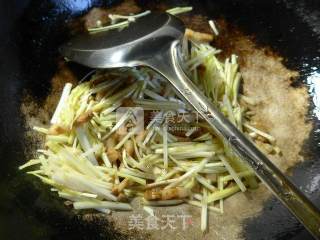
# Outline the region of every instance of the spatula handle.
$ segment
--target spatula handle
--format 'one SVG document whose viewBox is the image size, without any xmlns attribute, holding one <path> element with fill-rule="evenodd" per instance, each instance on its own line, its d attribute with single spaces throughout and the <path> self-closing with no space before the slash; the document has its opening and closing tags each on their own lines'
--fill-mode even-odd
<svg viewBox="0 0 320 240">
<path fill-rule="evenodd" d="M 250 165 L 256 174 L 279 200 L 287 207 L 306 228 L 315 238 L 320 239 L 320 212 L 306 196 L 278 169 L 262 152 L 229 121 L 195 85 L 186 75 L 179 64 L 179 41 L 172 44 L 167 52 L 153 58 L 148 65 L 169 80 L 178 91 L 210 125 L 215 131 L 218 134 L 228 142 L 230 146 L 239 157 Z"/>
</svg>

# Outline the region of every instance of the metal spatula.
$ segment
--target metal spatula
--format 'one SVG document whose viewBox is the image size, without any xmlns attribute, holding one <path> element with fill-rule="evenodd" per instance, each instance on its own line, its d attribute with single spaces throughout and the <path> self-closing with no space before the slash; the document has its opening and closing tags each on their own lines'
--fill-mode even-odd
<svg viewBox="0 0 320 240">
<path fill-rule="evenodd" d="M 61 53 L 70 60 L 89 67 L 96 68 L 114 68 L 123 67 L 146 66 L 151 68 L 165 77 L 209 124 L 215 131 L 230 144 L 230 146 L 238 156 L 249 164 L 258 176 L 281 202 L 287 207 L 315 238 L 320 238 L 320 215 L 319 211 L 305 195 L 297 189 L 275 165 L 221 113 L 217 109 L 190 80 L 184 72 L 180 64 L 180 55 L 181 41 L 185 31 L 185 27 L 182 21 L 172 15 L 166 14 L 157 14 L 153 13 L 149 15 L 138 19 L 128 27 L 121 31 L 115 30 L 81 35 L 71 40 L 61 47 Z"/>
</svg>

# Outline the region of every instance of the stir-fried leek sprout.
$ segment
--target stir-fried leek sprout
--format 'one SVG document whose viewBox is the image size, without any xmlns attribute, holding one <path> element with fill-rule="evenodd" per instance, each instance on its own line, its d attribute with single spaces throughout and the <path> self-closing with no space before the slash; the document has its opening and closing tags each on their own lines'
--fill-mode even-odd
<svg viewBox="0 0 320 240">
<path fill-rule="evenodd" d="M 70 82 L 66 84 L 49 126 L 34 126 L 33 129 L 46 137 L 43 149 L 38 149 L 38 156 L 21 166 L 20 169 L 31 169 L 27 173 L 35 176 L 48 185 L 62 198 L 72 202 L 74 209 L 93 209 L 106 213 L 115 210 L 127 211 L 132 209 L 131 200 L 136 197 L 143 198 L 144 210 L 153 215 L 152 207 L 174 205 L 186 203 L 201 208 L 201 230 L 206 232 L 207 226 L 208 211 L 223 213 L 223 200 L 240 191 L 244 191 L 257 186 L 257 180 L 252 170 L 243 162 L 235 156 L 226 142 L 216 136 L 207 125 L 188 105 L 166 80 L 148 68 L 131 68 L 115 70 L 97 70 L 88 82 L 81 82 L 73 88 Z M 250 124 L 250 115 L 246 115 L 246 105 L 255 104 L 249 97 L 239 94 L 241 79 L 236 55 L 232 55 L 224 61 L 219 60 L 218 55 L 221 51 L 213 47 L 209 43 L 190 41 L 186 36 L 182 47 L 185 71 L 203 92 L 238 129 L 254 139 L 258 136 L 276 151 L 275 138 Z M 113 14 L 109 16 L 113 25 L 88 30 L 94 32 L 127 26 L 130 22 L 151 12 L 147 11 L 139 14 L 127 16 Z M 143 129 L 139 129 L 134 112 L 129 109 L 137 107 L 144 109 Z M 169 9 L 167 13 L 176 14 L 191 11 L 190 7 Z M 208 22 L 217 36 L 218 32 L 213 21 Z M 129 110 L 119 117 L 118 110 L 124 107 Z"/>
</svg>

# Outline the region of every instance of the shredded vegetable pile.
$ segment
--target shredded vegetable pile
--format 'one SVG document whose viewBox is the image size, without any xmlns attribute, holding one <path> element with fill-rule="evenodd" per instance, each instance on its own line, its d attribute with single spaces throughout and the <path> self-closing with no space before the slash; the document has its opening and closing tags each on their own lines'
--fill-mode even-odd
<svg viewBox="0 0 320 240">
<path fill-rule="evenodd" d="M 115 210 L 132 210 L 130 203 L 134 197 L 139 197 L 148 210 L 154 206 L 165 206 L 181 204 L 188 204 L 201 208 L 201 230 L 206 231 L 208 211 L 223 213 L 223 200 L 238 192 L 257 187 L 257 180 L 252 170 L 234 155 L 226 142 L 216 136 L 209 126 L 184 100 L 163 77 L 147 68 L 125 68 L 116 70 L 96 70 L 89 81 L 83 82 L 74 87 L 69 82 L 65 85 L 59 102 L 52 118 L 50 126 L 44 127 L 35 126 L 33 129 L 46 136 L 44 148 L 38 150 L 38 157 L 27 162 L 20 169 L 32 167 L 28 173 L 40 178 L 44 183 L 49 184 L 58 195 L 71 203 L 75 209 L 93 209 L 106 213 Z M 253 139 L 260 139 L 265 149 L 275 152 L 279 151 L 272 136 L 253 127 L 249 122 L 251 113 L 247 106 L 254 104 L 253 100 L 238 93 L 241 82 L 241 76 L 238 70 L 237 56 L 233 55 L 222 62 L 216 57 L 221 51 L 211 46 L 208 42 L 219 33 L 211 20 L 213 35 L 201 33 L 188 29 L 182 44 L 185 71 L 204 93 L 238 128 Z M 99 31 L 123 26 L 137 17 L 143 17 L 146 13 L 132 16 L 112 15 L 113 25 L 88 30 Z M 142 123 L 144 127 L 140 127 L 141 123 L 135 114 L 135 109 L 143 109 Z M 184 8 L 180 12 L 176 9 L 170 10 L 173 14 L 184 12 Z M 125 19 L 119 23 L 116 19 Z"/>
</svg>

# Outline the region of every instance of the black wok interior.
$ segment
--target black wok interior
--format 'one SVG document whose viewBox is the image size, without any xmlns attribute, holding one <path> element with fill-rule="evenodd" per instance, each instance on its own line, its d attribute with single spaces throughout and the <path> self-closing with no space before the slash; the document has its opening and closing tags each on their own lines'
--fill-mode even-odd
<svg viewBox="0 0 320 240">
<path fill-rule="evenodd" d="M 94 6 L 109 6 L 122 1 L 102 0 L 16 0 L 2 1 L 0 3 L 0 194 L 0 239 L 124 239 L 128 237 L 117 233 L 110 225 L 104 230 L 106 223 L 87 224 L 65 207 L 61 201 L 44 185 L 34 178 L 17 171 L 18 166 L 26 161 L 24 153 L 25 149 L 23 115 L 19 112 L 23 94 L 26 90 L 41 102 L 50 91 L 50 80 L 57 68 L 58 46 L 68 38 L 68 29 L 65 24 L 71 19 L 81 15 Z M 307 83 L 307 79 L 320 68 L 320 2 L 315 0 L 226 0 L 182 1 L 165 1 L 172 6 L 193 5 L 196 12 L 208 15 L 213 18 L 222 16 L 248 34 L 254 35 L 258 44 L 269 46 L 285 58 L 285 63 L 289 68 L 299 70 L 301 75 L 297 81 L 293 83 L 294 88 Z M 263 212 L 257 217 L 249 219 L 245 224 L 244 239 L 313 239 L 306 231 L 277 200 L 271 199 L 265 204 Z M 293 169 L 291 178 L 320 208 L 320 122 L 314 114 L 315 106 L 311 100 L 308 118 L 315 125 L 309 140 L 305 144 L 303 152 L 306 161 Z M 71 67 L 79 77 L 84 75 L 87 69 L 75 65 Z M 138 2 L 142 7 L 151 1 L 139 0 Z M 161 1 L 152 1 L 152 4 L 157 4 Z"/>
</svg>

